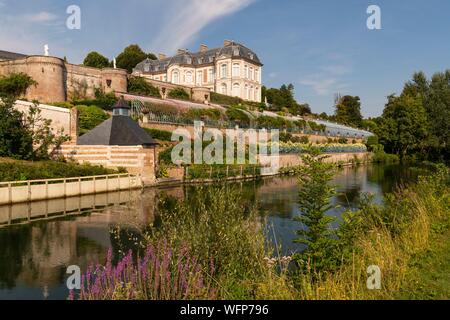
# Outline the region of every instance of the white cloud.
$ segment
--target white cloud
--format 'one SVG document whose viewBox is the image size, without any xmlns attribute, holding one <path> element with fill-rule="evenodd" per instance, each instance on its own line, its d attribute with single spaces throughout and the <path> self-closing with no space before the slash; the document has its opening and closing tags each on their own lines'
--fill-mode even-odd
<svg viewBox="0 0 450 320">
<path fill-rule="evenodd" d="M 52 22 L 58 19 L 58 16 L 49 12 L 43 11 L 40 12 L 32 14 L 26 14 L 22 16 L 22 17 L 18 19 L 26 23 L 43 23 Z"/>
<path fill-rule="evenodd" d="M 343 65 L 330 65 L 328 66 L 324 66 L 320 68 L 322 71 L 329 74 L 338 76 L 347 74 L 351 72 L 352 71 L 350 67 Z"/>
<path fill-rule="evenodd" d="M 182 48 L 191 42 L 203 28 L 212 22 L 220 18 L 238 11 L 246 7 L 257 0 L 193 0 L 189 1 L 183 0 L 176 0 L 167 12 L 168 14 L 165 18 L 161 26 L 161 31 L 158 36 L 151 42 L 151 47 L 157 50 L 171 54 L 177 49 Z"/>
<path fill-rule="evenodd" d="M 305 79 L 300 81 L 300 84 L 307 86 L 309 86 L 313 89 L 315 93 L 321 96 L 323 96 L 331 93 L 331 89 L 337 84 L 337 79 L 333 78 L 326 78 L 324 79 Z"/>
</svg>

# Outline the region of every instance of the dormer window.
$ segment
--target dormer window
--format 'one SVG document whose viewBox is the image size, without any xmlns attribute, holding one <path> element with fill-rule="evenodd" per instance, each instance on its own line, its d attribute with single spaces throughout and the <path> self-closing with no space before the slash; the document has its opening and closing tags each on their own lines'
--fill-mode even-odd
<svg viewBox="0 0 450 320">
<path fill-rule="evenodd" d="M 144 70 L 145 72 L 149 72 L 150 70 L 150 65 L 149 64 L 145 64 L 144 66 Z"/>
</svg>

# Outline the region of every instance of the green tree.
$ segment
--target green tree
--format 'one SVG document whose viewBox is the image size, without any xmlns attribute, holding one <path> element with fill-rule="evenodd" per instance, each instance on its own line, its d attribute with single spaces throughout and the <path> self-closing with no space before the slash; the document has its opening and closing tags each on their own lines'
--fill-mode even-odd
<svg viewBox="0 0 450 320">
<path fill-rule="evenodd" d="M 335 108 L 336 108 L 335 113 L 336 121 L 342 124 L 357 127 L 361 127 L 363 119 L 361 113 L 361 107 L 360 98 L 357 96 L 351 96 L 347 95 L 338 99 Z"/>
<path fill-rule="evenodd" d="M 333 256 L 333 252 L 337 243 L 333 236 L 334 234 L 331 223 L 336 219 L 327 215 L 328 211 L 337 207 L 331 204 L 331 199 L 336 193 L 335 187 L 329 184 L 336 172 L 336 165 L 324 161 L 328 156 L 321 155 L 318 148 L 310 147 L 307 153 L 301 156 L 303 164 L 298 170 L 299 178 L 299 184 L 298 203 L 301 214 L 293 219 L 301 223 L 302 227 L 297 233 L 298 238 L 294 241 L 306 246 L 304 251 L 293 256 L 301 268 L 310 266 L 317 272 L 326 271 L 332 269 L 336 262 Z"/>
<path fill-rule="evenodd" d="M 181 88 L 174 88 L 176 89 L 172 89 L 168 94 L 168 97 L 174 99 L 185 100 L 189 100 L 190 98 L 189 94 L 183 89 Z"/>
<path fill-rule="evenodd" d="M 90 67 L 99 68 L 105 68 L 109 66 L 110 64 L 109 59 L 104 56 L 100 54 L 97 52 L 93 51 L 88 54 L 84 60 L 83 65 Z"/>
<path fill-rule="evenodd" d="M 161 95 L 159 89 L 155 87 L 146 81 L 144 78 L 140 77 L 131 77 L 128 82 L 128 92 L 134 94 L 139 95 L 150 96 L 154 97 L 161 98 Z"/>
<path fill-rule="evenodd" d="M 5 98 L 16 99 L 24 95 L 30 86 L 36 86 L 38 83 L 31 78 L 31 77 L 24 73 L 13 73 L 8 76 L 4 77 L 0 77 L 0 98 Z"/>
<path fill-rule="evenodd" d="M 134 44 L 136 45 L 131 45 L 125 48 L 123 52 L 116 58 L 116 63 L 118 68 L 126 69 L 127 71 L 131 73 L 133 69 L 139 63 L 148 58 L 152 60 L 156 60 L 157 58 L 153 53 L 146 54 L 138 45 Z"/>
<path fill-rule="evenodd" d="M 52 120 L 42 117 L 41 111 L 38 107 L 38 102 L 35 102 L 33 106 L 30 107 L 26 115 L 25 120 L 26 129 L 32 138 L 32 159 L 37 160 L 44 160 L 49 159 L 51 153 L 58 148 L 65 142 L 69 140 L 68 136 L 64 135 L 64 132 L 54 132 L 51 128 Z"/>
<path fill-rule="evenodd" d="M 79 111 L 79 120 L 80 136 L 86 133 L 94 128 L 109 118 L 108 114 L 102 109 L 98 107 L 93 105 L 89 106 L 79 105 L 76 107 Z"/>
<path fill-rule="evenodd" d="M 8 157 L 20 159 L 31 159 L 33 155 L 33 138 L 31 133 L 23 121 L 23 114 L 13 108 L 15 99 L 10 99 L 4 98 L 0 103 L 0 157 Z"/>
<path fill-rule="evenodd" d="M 398 97 L 392 95 L 388 98 L 388 102 L 383 113 L 378 134 L 381 142 L 386 148 L 386 151 L 397 154 L 402 159 L 411 151 L 423 148 L 423 142 L 427 135 L 428 124 L 425 109 L 421 98 L 408 95 L 402 95 Z"/>
</svg>

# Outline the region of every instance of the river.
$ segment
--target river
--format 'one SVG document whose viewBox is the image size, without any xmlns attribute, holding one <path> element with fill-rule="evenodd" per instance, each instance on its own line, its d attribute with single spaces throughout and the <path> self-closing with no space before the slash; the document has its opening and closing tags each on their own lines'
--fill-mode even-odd
<svg viewBox="0 0 450 320">
<path fill-rule="evenodd" d="M 50 219 L 0 228 L 0 299 L 66 299 L 68 292 L 65 283 L 67 275 L 64 273 L 69 265 L 78 265 L 83 269 L 91 264 L 104 263 L 108 248 L 118 248 L 117 239 L 112 231 L 119 226 L 123 229 L 142 230 L 153 218 L 154 206 L 161 194 L 167 194 L 180 199 L 188 196 L 193 187 L 171 187 L 162 189 L 147 189 L 143 192 L 135 191 L 62 200 L 54 200 L 43 203 L 35 204 L 32 210 L 46 210 Z M 244 200 L 255 202 L 261 214 L 266 216 L 268 238 L 280 245 L 285 255 L 301 249 L 292 241 L 299 226 L 292 218 L 300 214 L 297 203 L 297 179 L 293 177 L 277 177 L 256 181 L 239 183 Z M 361 193 L 372 193 L 375 201 L 381 203 L 385 194 L 393 191 L 398 185 L 407 184 L 417 178 L 417 171 L 411 168 L 394 165 L 371 165 L 352 168 L 345 168 L 335 177 L 334 182 L 338 187 L 339 194 L 332 200 L 342 207 L 329 213 L 339 218 L 344 209 L 355 208 Z M 69 202 L 72 208 L 74 203 L 79 204 L 77 210 L 62 213 L 62 217 L 51 218 L 51 214 L 61 211 L 60 207 L 67 207 Z M 15 210 L 25 210 L 25 207 L 0 207 L 0 213 Z"/>
</svg>

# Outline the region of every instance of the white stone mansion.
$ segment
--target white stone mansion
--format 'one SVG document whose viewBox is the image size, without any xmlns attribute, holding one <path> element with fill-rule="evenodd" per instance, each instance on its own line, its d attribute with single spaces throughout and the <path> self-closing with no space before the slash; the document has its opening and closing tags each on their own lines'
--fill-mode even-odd
<svg viewBox="0 0 450 320">
<path fill-rule="evenodd" d="M 138 64 L 133 70 L 133 74 L 145 77 L 153 80 L 173 83 L 173 84 L 191 87 L 201 87 L 208 88 L 214 92 L 235 97 L 239 97 L 245 100 L 259 102 L 261 101 L 262 71 L 262 64 L 258 57 L 253 51 L 242 45 L 225 39 L 224 46 L 220 48 L 210 49 L 205 45 L 201 45 L 199 52 L 193 53 L 183 50 L 178 50 L 177 55 L 170 57 L 160 54 L 158 60 L 147 59 Z"/>
</svg>

